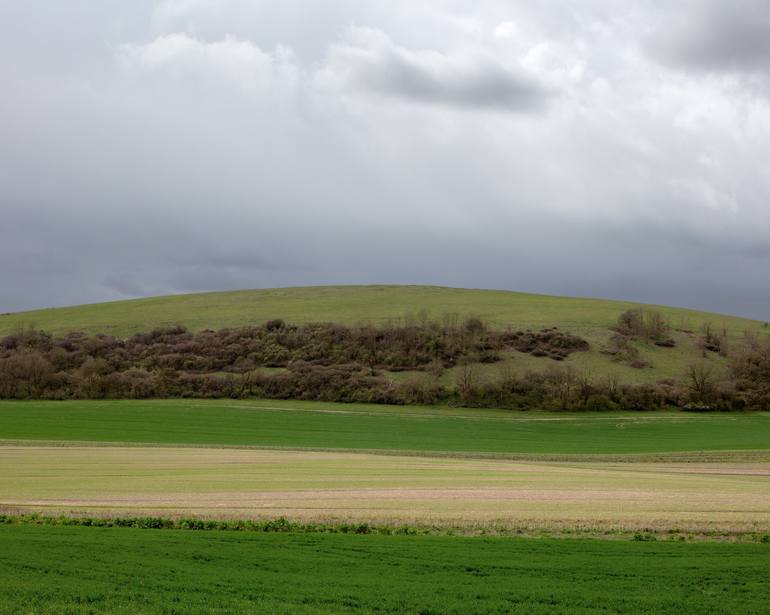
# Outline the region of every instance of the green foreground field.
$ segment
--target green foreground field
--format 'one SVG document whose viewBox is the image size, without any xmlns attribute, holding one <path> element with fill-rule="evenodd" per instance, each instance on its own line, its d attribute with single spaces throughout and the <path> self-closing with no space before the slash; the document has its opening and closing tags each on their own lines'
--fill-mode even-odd
<svg viewBox="0 0 770 615">
<path fill-rule="evenodd" d="M 301 534 L 236 534 L 224 532 L 29 526 L 0 526 L 0 612 L 7 613 L 292 613 L 576 613 L 765 613 L 770 596 L 766 576 L 770 563 L 770 545 L 650 543 L 573 540 Z"/>
<path fill-rule="evenodd" d="M 248 446 L 375 451 L 388 451 L 526 456 L 643 455 L 670 453 L 770 450 L 770 413 L 742 413 L 718 414 L 677 412 L 621 413 L 556 413 L 347 404 L 292 401 L 175 400 L 119 401 L 23 402 L 0 402 L 0 440 L 60 441 L 186 445 Z"/>
</svg>

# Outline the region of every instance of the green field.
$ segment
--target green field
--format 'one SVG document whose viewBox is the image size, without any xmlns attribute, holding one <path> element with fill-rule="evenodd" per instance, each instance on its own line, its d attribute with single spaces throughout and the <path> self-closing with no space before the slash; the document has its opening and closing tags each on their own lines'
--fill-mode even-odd
<svg viewBox="0 0 770 615">
<path fill-rule="evenodd" d="M 289 613 L 630 613 L 766 613 L 770 592 L 767 580 L 770 558 L 770 545 L 647 543 L 570 540 L 298 534 L 238 534 L 223 532 L 64 527 L 0 526 L 0 613 Z"/>
<path fill-rule="evenodd" d="M 534 455 L 619 455 L 721 451 L 770 450 L 770 414 L 702 414 L 681 412 L 581 414 L 387 406 L 288 401 L 155 400 L 149 401 L 118 401 L 0 402 L 0 440 L 29 440 L 280 447 L 299 448 Z"/>
</svg>

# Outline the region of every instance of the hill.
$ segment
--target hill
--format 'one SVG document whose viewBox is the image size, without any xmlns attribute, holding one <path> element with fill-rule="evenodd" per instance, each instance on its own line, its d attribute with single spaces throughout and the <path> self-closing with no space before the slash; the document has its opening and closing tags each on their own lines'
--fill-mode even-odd
<svg viewBox="0 0 770 615">
<path fill-rule="evenodd" d="M 181 324 L 194 331 L 248 325 L 279 317 L 293 323 L 325 321 L 352 324 L 364 322 L 376 324 L 425 310 L 433 318 L 446 314 L 477 315 L 495 327 L 537 328 L 555 326 L 578 333 L 612 326 L 621 312 L 642 305 L 637 303 L 600 299 L 562 297 L 506 291 L 467 289 L 425 286 L 375 286 L 329 286 L 247 290 L 164 296 L 4 314 L 0 315 L 0 336 L 7 335 L 22 326 L 31 324 L 50 333 L 57 334 L 75 330 L 90 333 L 104 333 L 124 337 L 161 326 Z M 762 323 L 743 318 L 673 307 L 649 306 L 659 311 L 677 328 L 696 330 L 707 322 L 736 334 L 761 328 Z"/>
<path fill-rule="evenodd" d="M 0 336 L 8 335 L 24 327 L 34 326 L 49 333 L 62 334 L 71 331 L 108 334 L 123 338 L 159 327 L 180 324 L 193 331 L 259 324 L 277 317 L 291 323 L 321 322 L 382 324 L 413 315 L 439 319 L 446 315 L 478 316 L 494 328 L 533 329 L 556 327 L 582 337 L 591 345 L 589 351 L 573 353 L 563 362 L 596 377 L 613 376 L 624 382 L 653 382 L 666 378 L 682 379 L 690 363 L 703 360 L 702 329 L 709 324 L 728 346 L 748 332 L 763 334 L 768 330 L 765 323 L 737 317 L 663 306 L 643 306 L 662 314 L 675 347 L 662 348 L 650 343 L 633 343 L 640 369 L 605 354 L 619 317 L 624 311 L 640 307 L 637 303 L 597 299 L 560 297 L 504 291 L 418 286 L 330 286 L 217 292 L 148 298 L 0 315 Z M 477 377 L 495 377 L 503 368 L 518 371 L 541 368 L 548 361 L 529 354 L 514 352 L 501 363 L 478 365 Z M 727 360 L 718 353 L 708 353 L 707 359 L 717 373 L 724 373 Z M 456 370 L 448 370 L 442 377 L 446 383 L 456 379 Z M 391 374 L 395 380 L 413 377 L 411 371 Z"/>
</svg>

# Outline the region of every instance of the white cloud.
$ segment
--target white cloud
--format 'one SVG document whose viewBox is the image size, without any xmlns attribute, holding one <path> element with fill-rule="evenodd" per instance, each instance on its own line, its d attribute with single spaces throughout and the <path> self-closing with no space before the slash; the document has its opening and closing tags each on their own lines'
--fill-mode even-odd
<svg viewBox="0 0 770 615">
<path fill-rule="evenodd" d="M 515 22 L 511 21 L 505 21 L 500 23 L 495 27 L 494 32 L 494 37 L 501 39 L 511 38 L 517 35 L 519 30 Z"/>
<path fill-rule="evenodd" d="M 209 42 L 199 40 L 185 33 L 173 33 L 161 36 L 146 44 L 124 44 L 119 49 L 118 60 L 128 70 L 142 70 L 150 72 L 161 72 L 182 79 L 191 78 L 198 74 L 223 77 L 246 90 L 267 90 L 276 76 L 295 73 L 294 62 L 290 49 L 280 48 L 274 53 L 267 53 L 251 42 L 240 40 L 230 34 L 221 40 Z"/>
</svg>

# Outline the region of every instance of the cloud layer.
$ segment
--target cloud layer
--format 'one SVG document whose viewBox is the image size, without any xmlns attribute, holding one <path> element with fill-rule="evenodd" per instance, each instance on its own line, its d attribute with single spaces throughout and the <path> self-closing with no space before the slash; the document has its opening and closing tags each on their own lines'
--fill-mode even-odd
<svg viewBox="0 0 770 615">
<path fill-rule="evenodd" d="M 366 3 L 338 0 L 323 3 L 190 0 L 93 3 L 74 0 L 66 8 L 44 0 L 0 4 L 0 196 L 4 235 L 0 247 L 0 311 L 163 293 L 313 283 L 430 283 L 623 298 L 694 306 L 770 319 L 770 111 L 767 20 L 760 2 L 610 2 L 573 0 L 555 7 L 527 2 Z"/>
</svg>

